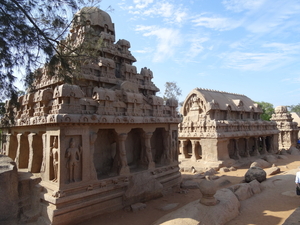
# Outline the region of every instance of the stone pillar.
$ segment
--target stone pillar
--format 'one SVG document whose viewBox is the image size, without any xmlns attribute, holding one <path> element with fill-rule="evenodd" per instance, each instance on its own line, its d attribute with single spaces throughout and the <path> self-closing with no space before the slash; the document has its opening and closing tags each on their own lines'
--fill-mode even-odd
<svg viewBox="0 0 300 225">
<path fill-rule="evenodd" d="M 121 167 L 119 170 L 119 175 L 126 175 L 130 174 L 130 170 L 128 166 L 127 161 L 126 154 L 125 141 L 128 135 L 126 134 L 128 133 L 120 133 L 122 134 L 118 134 L 118 141 L 119 151 L 118 151 Z"/>
<path fill-rule="evenodd" d="M 266 154 L 267 153 L 266 146 L 266 136 L 263 136 L 262 139 L 262 150 L 261 154 Z"/>
<path fill-rule="evenodd" d="M 16 155 L 18 144 L 16 136 L 12 134 L 6 134 L 6 143 L 5 143 L 6 145 L 4 150 L 6 155 L 10 157 L 11 159 L 15 160 L 16 156 Z"/>
<path fill-rule="evenodd" d="M 33 163 L 34 151 L 33 142 L 34 136 L 37 134 L 35 133 L 31 133 L 28 135 L 29 149 L 29 155 L 28 168 L 28 172 L 33 172 Z"/>
<path fill-rule="evenodd" d="M 17 140 L 18 144 L 16 156 L 15 161 L 18 168 L 26 168 L 28 167 L 29 155 L 29 151 L 28 140 L 25 140 L 26 138 L 24 134 L 20 133 L 21 134 L 17 134 Z"/>
<path fill-rule="evenodd" d="M 200 159 L 200 157 L 197 151 L 196 150 L 196 145 L 197 141 L 195 140 L 191 140 L 192 148 L 192 154 L 191 161 L 198 161 L 196 160 Z"/>
<path fill-rule="evenodd" d="M 249 141 L 249 137 L 246 137 L 245 140 L 246 144 L 245 149 L 246 147 L 245 151 L 245 155 L 247 158 L 250 157 L 250 150 Z"/>
<path fill-rule="evenodd" d="M 42 136 L 42 140 L 43 152 L 43 158 L 40 172 L 43 173 L 46 171 L 46 157 L 47 159 L 46 155 L 47 151 L 46 150 L 47 146 L 46 142 L 47 144 L 47 135 L 45 132 Z M 44 177 L 43 174 L 42 177 Z"/>
<path fill-rule="evenodd" d="M 237 138 L 234 139 L 235 147 L 235 156 L 239 159 L 241 159 L 241 157 L 239 153 L 239 147 L 238 142 L 239 144 L 239 139 Z"/>
<path fill-rule="evenodd" d="M 189 158 L 187 147 L 188 142 L 185 138 L 185 140 L 180 140 L 181 143 L 180 148 L 180 152 L 181 154 L 180 158 Z"/>
<path fill-rule="evenodd" d="M 254 151 L 254 156 L 259 156 L 260 154 L 258 148 L 258 137 L 254 137 L 254 144 L 255 144 L 254 148 L 255 146 Z"/>
<path fill-rule="evenodd" d="M 271 153 L 275 153 L 274 148 L 274 143 L 273 145 L 274 140 L 273 142 L 274 138 L 274 135 L 271 135 L 269 139 L 270 141 L 269 145 L 270 143 L 270 148 L 268 152 Z"/>
<path fill-rule="evenodd" d="M 91 158 L 89 158 L 90 164 L 90 178 L 93 180 L 97 180 L 97 174 L 94 163 L 94 154 L 95 146 L 95 142 L 97 138 L 97 133 L 95 132 L 91 132 L 90 137 L 90 153 L 89 157 Z"/>
<path fill-rule="evenodd" d="M 148 169 L 152 169 L 155 168 L 155 164 L 153 160 L 151 148 L 151 144 L 150 140 L 153 134 L 152 132 L 147 132 L 144 134 L 145 144 L 145 152 L 147 157 L 148 165 Z"/>
</svg>

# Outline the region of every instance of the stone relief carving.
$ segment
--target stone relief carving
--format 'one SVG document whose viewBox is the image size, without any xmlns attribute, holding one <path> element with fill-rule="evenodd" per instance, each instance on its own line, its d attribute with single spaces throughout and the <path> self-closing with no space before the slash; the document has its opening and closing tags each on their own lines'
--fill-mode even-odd
<svg viewBox="0 0 300 225">
<path fill-rule="evenodd" d="M 75 146 L 75 142 L 73 138 L 71 138 L 70 142 L 69 147 L 66 151 L 66 155 L 65 156 L 67 159 L 67 167 L 69 170 L 69 182 L 76 182 L 75 177 L 75 166 L 76 168 L 81 160 L 82 148 L 81 146 L 77 147 Z"/>
<path fill-rule="evenodd" d="M 53 168 L 54 178 L 52 181 L 53 182 L 57 182 L 58 180 L 58 172 L 59 156 L 59 152 L 57 139 L 56 135 L 53 140 L 53 143 L 51 147 L 50 148 L 50 157 L 52 157 Z"/>
</svg>

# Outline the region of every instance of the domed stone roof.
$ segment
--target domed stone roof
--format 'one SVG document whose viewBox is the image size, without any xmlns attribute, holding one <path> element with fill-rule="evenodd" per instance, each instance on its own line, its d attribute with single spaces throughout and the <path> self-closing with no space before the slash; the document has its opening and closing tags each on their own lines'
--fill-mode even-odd
<svg viewBox="0 0 300 225">
<path fill-rule="evenodd" d="M 105 29 L 105 27 L 107 28 L 107 32 L 111 32 L 113 35 L 115 34 L 114 23 L 113 24 L 110 15 L 106 12 L 96 7 L 85 7 L 83 8 L 74 15 L 78 17 L 76 21 L 80 24 L 83 25 L 88 21 L 90 22 L 90 25 L 99 26 Z"/>
<path fill-rule="evenodd" d="M 275 113 L 287 113 L 288 111 L 286 106 L 277 106 L 275 109 Z"/>
</svg>

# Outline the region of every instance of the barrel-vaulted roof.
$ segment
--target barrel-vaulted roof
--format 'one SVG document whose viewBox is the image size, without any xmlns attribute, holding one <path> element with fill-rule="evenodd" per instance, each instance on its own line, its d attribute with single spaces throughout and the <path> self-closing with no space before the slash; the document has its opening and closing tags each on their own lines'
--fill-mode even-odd
<svg viewBox="0 0 300 225">
<path fill-rule="evenodd" d="M 246 96 L 244 95 L 213 90 L 207 89 L 197 88 L 192 90 L 186 98 L 183 105 L 182 110 L 183 115 L 185 115 L 193 105 L 197 104 L 197 107 L 200 107 L 202 112 L 207 112 L 212 109 L 219 110 L 241 111 L 248 112 L 262 112 L 262 109 L 256 103 Z"/>
</svg>

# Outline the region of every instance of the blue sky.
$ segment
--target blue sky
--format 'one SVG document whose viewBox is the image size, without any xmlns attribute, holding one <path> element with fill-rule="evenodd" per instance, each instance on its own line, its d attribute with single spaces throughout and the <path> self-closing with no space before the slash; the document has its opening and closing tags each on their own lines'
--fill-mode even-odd
<svg viewBox="0 0 300 225">
<path fill-rule="evenodd" d="M 300 103 L 300 0 L 294 0 L 190 0 L 103 0 L 100 6 L 104 11 L 110 4 L 115 11 L 109 13 L 115 25 L 116 33 L 116 40 L 123 39 L 130 41 L 132 54 L 137 58 L 135 65 L 139 72 L 142 67 L 149 67 L 154 73 L 154 82 L 162 92 L 157 95 L 163 95 L 164 85 L 167 81 L 175 81 L 182 90 L 180 100 L 184 100 L 190 91 L 197 87 L 218 90 L 246 95 L 255 101 L 264 101 L 272 103 L 275 107 L 279 105 L 294 105 Z"/>
<path fill-rule="evenodd" d="M 275 107 L 281 105 L 297 105 L 300 101 L 300 0 L 164 0 L 102 0 L 100 5 L 102 10 L 106 10 L 109 4 L 115 10 L 110 13 L 116 32 L 116 40 L 125 39 L 131 42 L 131 51 L 137 60 L 134 64 L 139 72 L 142 67 L 148 67 L 153 71 L 154 77 L 153 81 L 161 91 L 158 95 L 162 96 L 164 91 L 164 84 L 169 81 L 175 81 L 182 91 L 179 101 L 183 101 L 190 91 L 196 87 L 217 90 L 246 95 L 255 101 L 264 101 L 272 103 Z"/>
</svg>

